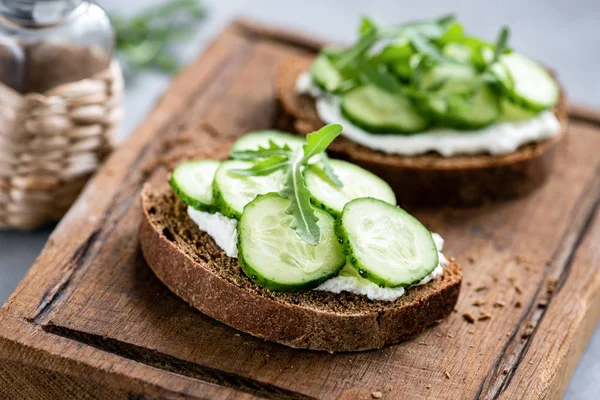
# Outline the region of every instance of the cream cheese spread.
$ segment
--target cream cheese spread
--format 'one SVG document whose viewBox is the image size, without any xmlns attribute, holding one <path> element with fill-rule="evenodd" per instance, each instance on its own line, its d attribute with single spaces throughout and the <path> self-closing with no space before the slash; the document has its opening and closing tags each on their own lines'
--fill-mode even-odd
<svg viewBox="0 0 600 400">
<path fill-rule="evenodd" d="M 470 155 L 475 154 L 485 154 L 498 155 L 514 152 L 521 146 L 528 143 L 538 142 L 550 138 L 558 133 L 561 125 L 552 111 L 545 111 L 530 119 L 506 122 L 499 122 L 478 130 L 464 131 L 441 128 L 410 135 L 390 134 L 374 134 L 366 131 L 355 125 L 343 116 L 340 110 L 340 97 L 331 95 L 324 92 L 314 84 L 309 73 L 305 72 L 300 74 L 296 82 L 296 92 L 308 94 L 316 99 L 316 108 L 320 119 L 326 123 L 340 123 L 344 128 L 342 135 L 357 143 L 369 148 L 391 154 L 410 156 L 418 155 L 434 151 L 445 157 L 449 157 L 460 154 Z"/>
<path fill-rule="evenodd" d="M 405 288 L 400 287 L 394 288 L 383 288 L 368 280 L 361 277 L 354 268 L 347 265 L 337 276 L 326 281 L 313 290 L 328 291 L 338 293 L 344 291 L 367 296 L 370 300 L 393 301 L 405 293 Z M 210 235 L 218 246 L 230 257 L 237 258 L 238 254 L 237 245 L 237 220 L 229 218 L 219 213 L 212 214 L 207 212 L 199 211 L 189 206 L 187 210 L 189 216 L 200 229 Z M 415 286 L 427 283 L 443 275 L 444 268 L 448 263 L 442 252 L 444 241 L 440 235 L 432 233 L 433 238 L 438 251 L 439 264 L 435 269 Z"/>
</svg>

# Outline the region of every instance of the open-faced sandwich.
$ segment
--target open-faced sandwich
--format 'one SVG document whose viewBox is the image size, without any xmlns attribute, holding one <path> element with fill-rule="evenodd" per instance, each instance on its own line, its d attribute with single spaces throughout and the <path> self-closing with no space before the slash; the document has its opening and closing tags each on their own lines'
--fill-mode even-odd
<svg viewBox="0 0 600 400">
<path fill-rule="evenodd" d="M 465 33 L 462 26 L 451 15 L 436 20 L 411 22 L 395 27 L 382 27 L 367 19 L 362 20 L 359 40 L 349 48 L 326 48 L 316 57 L 294 56 L 280 66 L 277 79 L 277 92 L 286 125 L 305 135 L 330 122 L 344 125 L 342 136 L 329 148 L 331 153 L 365 168 L 386 180 L 393 187 L 401 204 L 477 204 L 487 199 L 506 198 L 526 194 L 541 184 L 550 172 L 555 147 L 564 135 L 566 124 L 566 106 L 558 84 L 546 69 L 523 55 L 507 48 L 508 28 L 503 28 L 494 44 Z"/>
<path fill-rule="evenodd" d="M 140 230 L 142 251 L 150 267 L 171 290 L 203 313 L 244 332 L 293 347 L 330 351 L 356 351 L 376 348 L 410 338 L 449 314 L 455 306 L 461 283 L 461 268 L 442 254 L 443 239 L 396 205 L 395 195 L 387 183 L 373 174 L 349 162 L 328 158 L 325 149 L 342 131 L 341 125 L 328 125 L 304 138 L 276 131 L 264 131 L 247 134 L 234 143 L 228 161 L 202 160 L 184 162 L 176 167 L 170 180 L 172 190 L 155 191 L 146 186 L 142 195 L 144 214 Z"/>
</svg>

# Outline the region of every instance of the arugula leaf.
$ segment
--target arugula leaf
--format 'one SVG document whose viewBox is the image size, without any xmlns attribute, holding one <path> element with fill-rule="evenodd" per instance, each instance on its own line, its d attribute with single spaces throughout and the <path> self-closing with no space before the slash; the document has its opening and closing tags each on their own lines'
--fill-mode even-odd
<svg viewBox="0 0 600 400">
<path fill-rule="evenodd" d="M 269 139 L 269 143 L 268 147 L 259 146 L 257 150 L 245 150 L 233 151 L 230 153 L 230 157 L 235 159 L 244 160 L 253 160 L 259 158 L 268 158 L 272 156 L 288 156 L 291 149 L 287 144 L 282 146 L 277 145 L 276 143 Z"/>
<path fill-rule="evenodd" d="M 364 36 L 373 32 L 377 31 L 377 26 L 375 22 L 371 19 L 368 17 L 364 16 L 361 18 L 361 22 L 359 26 L 359 34 L 360 36 Z"/>
<path fill-rule="evenodd" d="M 501 30 L 498 37 L 495 48 L 493 57 L 492 62 L 493 63 L 498 61 L 500 56 L 506 51 L 510 31 L 508 27 L 504 26 Z"/>
<path fill-rule="evenodd" d="M 381 65 L 369 60 L 362 60 L 357 64 L 363 81 L 374 85 L 382 89 L 392 93 L 401 91 L 401 86 L 397 79 L 393 76 Z"/>
<path fill-rule="evenodd" d="M 408 36 L 416 50 L 424 55 L 429 57 L 434 60 L 441 62 L 454 63 L 454 61 L 446 57 L 438 48 L 425 38 L 421 33 L 413 32 Z"/>
<path fill-rule="evenodd" d="M 345 69 L 353 63 L 357 59 L 363 55 L 375 44 L 379 37 L 376 31 L 371 31 L 360 38 L 356 45 L 353 46 L 341 53 L 339 57 L 335 62 L 335 68 L 341 71 Z"/>
<path fill-rule="evenodd" d="M 321 159 L 322 167 L 323 171 L 329 180 L 337 186 L 343 186 L 343 184 L 339 178 L 335 173 L 329 162 L 329 158 L 325 152 L 324 152 L 320 155 Z"/>
<path fill-rule="evenodd" d="M 342 126 L 338 124 L 329 124 L 317 131 L 309 134 L 306 136 L 307 143 L 303 145 L 303 156 L 301 160 L 302 163 L 307 163 L 312 157 L 325 151 L 329 145 L 343 130 Z"/>
<path fill-rule="evenodd" d="M 284 212 L 292 217 L 291 228 L 296 231 L 297 235 L 306 242 L 313 245 L 317 245 L 320 241 L 320 229 L 317 224 L 318 220 L 310 200 L 311 196 L 305 184 L 302 168 L 303 164 L 303 158 L 302 153 L 298 151 L 291 163 L 288 175 L 283 188 L 279 193 L 281 196 L 290 200 L 290 204 Z"/>
<path fill-rule="evenodd" d="M 295 230 L 301 239 L 313 245 L 317 245 L 320 240 L 320 230 L 317 224 L 318 220 L 310 200 L 311 195 L 306 186 L 303 172 L 312 158 L 319 155 L 325 172 L 331 181 L 340 186 L 341 182 L 329 164 L 325 151 L 327 147 L 342 131 L 342 126 L 337 124 L 325 126 L 319 130 L 310 134 L 306 137 L 306 144 L 294 151 L 288 146 L 279 146 L 271 141 L 268 147 L 260 147 L 256 150 L 249 150 L 232 152 L 232 157 L 245 160 L 254 161 L 252 167 L 245 169 L 235 169 L 230 171 L 231 174 L 245 176 L 264 176 L 281 170 L 285 171 L 286 177 L 283 188 L 279 193 L 281 196 L 290 200 L 290 204 L 285 212 L 292 217 L 291 228 Z"/>
<path fill-rule="evenodd" d="M 229 171 L 230 174 L 246 176 L 263 176 L 271 174 L 279 170 L 287 168 L 290 164 L 289 157 L 282 155 L 276 155 L 268 158 L 264 160 L 256 162 L 252 167 L 245 169 L 233 169 Z"/>
</svg>

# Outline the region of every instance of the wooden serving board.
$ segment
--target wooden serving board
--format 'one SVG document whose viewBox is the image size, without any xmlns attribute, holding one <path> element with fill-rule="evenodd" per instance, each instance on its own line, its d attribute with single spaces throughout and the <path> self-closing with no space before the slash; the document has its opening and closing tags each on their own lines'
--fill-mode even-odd
<svg viewBox="0 0 600 400">
<path fill-rule="evenodd" d="M 249 399 L 370 398 L 382 394 L 383 399 L 560 398 L 598 320 L 600 310 L 600 151 L 600 112 L 572 107 L 568 141 L 559 151 L 555 173 L 545 186 L 527 198 L 470 209 L 411 210 L 431 229 L 445 236 L 448 252 L 464 266 L 464 281 L 456 313 L 409 342 L 370 352 L 333 354 L 296 350 L 242 334 L 197 312 L 165 288 L 152 273 L 141 256 L 138 243 L 139 193 L 146 179 L 163 180 L 167 170 L 164 157 L 181 157 L 181 151 L 211 151 L 249 130 L 271 127 L 278 121 L 273 78 L 276 65 L 288 55 L 314 52 L 319 44 L 293 35 L 237 22 L 226 29 L 194 64 L 181 74 L 134 136 L 108 160 L 52 235 L 41 255 L 0 313 L 0 399 Z M 491 319 L 466 322 L 465 312 L 477 318 L 489 314 Z"/>
</svg>

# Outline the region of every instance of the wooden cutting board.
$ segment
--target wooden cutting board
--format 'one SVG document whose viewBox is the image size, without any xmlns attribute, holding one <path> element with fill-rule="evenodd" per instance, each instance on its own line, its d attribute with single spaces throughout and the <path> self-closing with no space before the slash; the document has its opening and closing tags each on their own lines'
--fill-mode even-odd
<svg viewBox="0 0 600 400">
<path fill-rule="evenodd" d="M 197 312 L 166 289 L 151 272 L 141 256 L 138 243 L 139 193 L 146 179 L 164 180 L 169 162 L 189 151 L 209 152 L 249 130 L 272 127 L 278 122 L 273 79 L 276 65 L 289 55 L 315 52 L 317 42 L 237 21 L 226 29 L 194 64 L 181 74 L 132 138 L 108 160 L 52 235 L 45 249 L 0 313 L 0 399 L 250 399 L 369 398 L 381 395 L 385 399 L 453 398 L 560 398 L 598 320 L 600 310 L 600 150 L 600 113 L 572 106 L 568 142 L 559 151 L 555 173 L 545 186 L 527 198 L 470 209 L 411 210 L 431 229 L 445 236 L 448 252 L 464 266 L 464 281 L 456 313 L 409 342 L 370 352 L 337 354 L 294 350 L 240 333 Z M 491 315 L 491 319 L 466 322 L 462 314 Z"/>
</svg>

